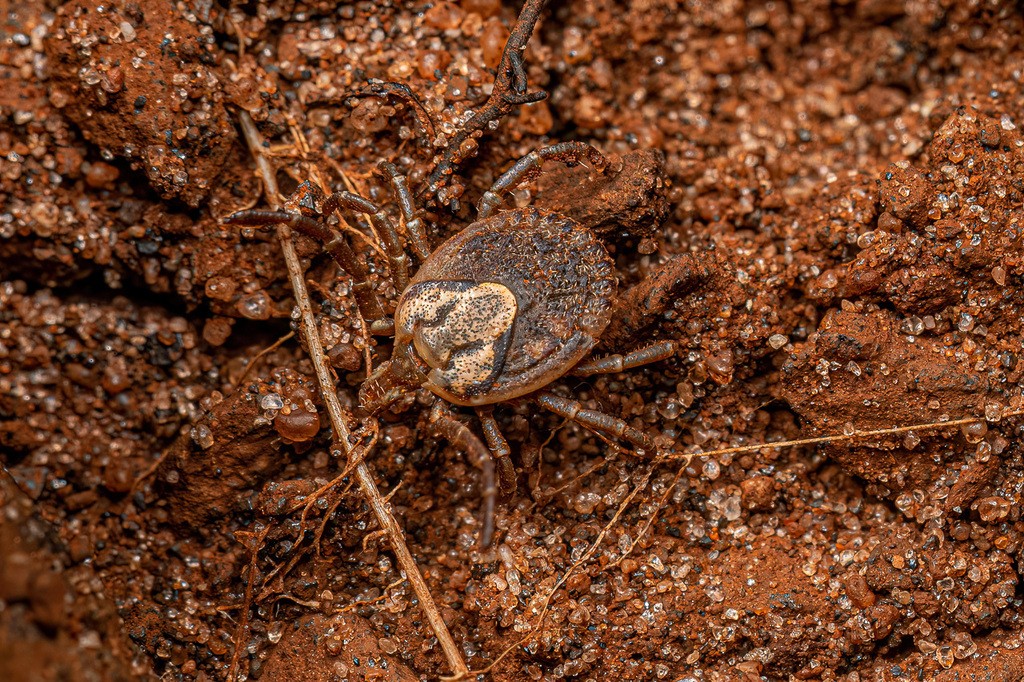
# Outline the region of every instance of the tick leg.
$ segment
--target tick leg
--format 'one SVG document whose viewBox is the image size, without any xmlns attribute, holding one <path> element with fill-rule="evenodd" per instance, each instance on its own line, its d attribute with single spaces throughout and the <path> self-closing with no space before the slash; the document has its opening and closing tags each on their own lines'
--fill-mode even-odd
<svg viewBox="0 0 1024 682">
<path fill-rule="evenodd" d="M 481 423 L 483 432 L 492 456 L 497 466 L 498 472 L 499 487 L 503 495 L 510 495 L 514 493 L 516 488 L 516 481 L 514 467 L 510 458 L 511 450 L 493 415 L 493 406 L 484 406 L 475 408 Z"/>
<path fill-rule="evenodd" d="M 480 544 L 484 548 L 489 546 L 493 537 L 495 508 L 497 492 L 495 481 L 494 462 L 488 449 L 470 429 L 454 417 L 443 401 L 437 399 L 431 411 L 430 421 L 437 434 L 468 456 L 474 466 L 482 470 L 483 517 Z"/>
<path fill-rule="evenodd" d="M 296 212 L 273 210 L 256 209 L 236 212 L 224 219 L 224 223 L 248 226 L 267 226 L 282 223 L 289 225 L 297 232 L 313 239 L 319 243 L 323 249 L 353 280 L 353 294 L 362 317 L 368 321 L 382 320 L 386 316 L 369 279 L 369 273 L 363 261 L 358 258 L 344 236 L 332 230 L 321 220 L 316 220 Z"/>
<path fill-rule="evenodd" d="M 428 146 L 436 136 L 435 125 L 424 105 L 408 86 L 400 83 L 385 81 L 372 81 L 364 86 L 354 91 L 344 93 L 339 96 L 329 97 L 321 97 L 315 96 L 306 102 L 306 107 L 335 104 L 356 98 L 369 97 L 378 97 L 383 99 L 394 97 L 403 101 L 412 111 L 425 136 Z"/>
<path fill-rule="evenodd" d="M 678 301 L 708 285 L 722 269 L 717 257 L 706 254 L 697 255 L 686 253 L 671 256 L 653 269 L 648 276 L 622 293 L 616 302 L 611 321 L 601 339 L 602 347 L 618 351 L 631 346 L 636 338 L 642 338 L 643 331 L 657 320 Z"/>
<path fill-rule="evenodd" d="M 431 143 L 436 136 L 434 123 L 425 107 L 408 86 L 400 83 L 392 82 L 371 82 L 359 90 L 345 95 L 349 97 L 378 97 L 385 98 L 392 96 L 403 101 L 411 108 L 427 139 L 427 145 Z"/>
<path fill-rule="evenodd" d="M 602 153 L 589 144 L 573 141 L 569 141 L 536 150 L 519 160 L 496 181 L 489 190 L 485 192 L 478 205 L 478 219 L 487 218 L 504 201 L 503 194 L 513 189 L 523 182 L 539 175 L 544 161 L 551 160 L 559 161 L 570 167 L 586 161 L 598 170 L 603 170 L 607 165 L 607 160 Z"/>
<path fill-rule="evenodd" d="M 523 52 L 532 34 L 546 0 L 525 0 L 517 21 L 510 34 L 503 51 L 493 84 L 492 92 L 488 99 L 449 141 L 442 154 L 442 158 L 428 176 L 425 187 L 419 194 L 421 199 L 426 195 L 436 196 L 439 190 L 447 184 L 459 166 L 477 149 L 476 145 L 463 144 L 478 132 L 487 130 L 490 125 L 508 114 L 517 106 L 542 100 L 547 96 L 544 91 L 529 92 L 523 57 Z"/>
<path fill-rule="evenodd" d="M 430 254 L 430 246 L 424 230 L 424 224 L 415 208 L 413 196 L 405 176 L 400 174 L 397 168 L 392 162 L 382 161 L 378 167 L 380 171 L 391 183 L 405 221 L 409 239 L 409 244 L 418 259 L 423 262 Z"/>
<path fill-rule="evenodd" d="M 578 401 L 566 399 L 549 392 L 542 392 L 537 397 L 538 404 L 558 415 L 576 422 L 581 425 L 596 432 L 616 437 L 627 441 L 635 446 L 644 454 L 656 454 L 656 448 L 652 439 L 646 434 L 630 426 L 623 420 L 601 412 L 585 409 Z"/>
<path fill-rule="evenodd" d="M 616 354 L 589 360 L 581 363 L 571 370 L 570 374 L 574 376 L 586 376 L 621 372 L 630 369 L 662 360 L 674 355 L 677 349 L 677 343 L 673 341 L 661 341 L 640 349 L 635 350 L 624 355 Z"/>
<path fill-rule="evenodd" d="M 322 211 L 326 216 L 339 208 L 361 212 L 369 216 L 370 221 L 383 242 L 388 255 L 389 265 L 396 289 L 401 293 L 407 287 L 409 279 L 408 272 L 408 257 L 401 245 L 399 237 L 394 224 L 384 211 L 371 201 L 351 192 L 343 191 L 332 194 L 324 201 Z"/>
</svg>

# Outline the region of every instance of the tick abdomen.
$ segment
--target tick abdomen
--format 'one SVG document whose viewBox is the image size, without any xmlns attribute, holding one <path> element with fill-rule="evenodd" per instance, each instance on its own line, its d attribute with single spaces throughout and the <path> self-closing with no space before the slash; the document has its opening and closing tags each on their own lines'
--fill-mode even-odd
<svg viewBox="0 0 1024 682">
<path fill-rule="evenodd" d="M 515 298 L 515 312 L 506 343 L 498 340 L 509 306 L 493 307 L 497 289 L 480 298 L 479 305 L 492 305 L 493 321 L 476 321 L 484 335 L 476 340 L 482 344 L 473 362 L 464 365 L 461 377 L 454 367 L 437 371 L 425 386 L 450 401 L 470 405 L 490 404 L 529 393 L 563 375 L 590 351 L 609 322 L 616 283 L 611 259 L 603 245 L 590 232 L 568 218 L 544 210 L 529 208 L 505 212 L 474 224 L 440 246 L 425 261 L 399 302 L 398 315 L 401 319 L 404 307 L 411 304 L 423 316 L 434 314 L 421 300 L 425 290 L 445 289 L 455 296 L 454 283 L 467 283 L 461 296 L 480 297 L 484 291 L 471 288 L 468 283 L 500 285 Z M 443 338 L 444 321 L 435 316 L 423 326 L 435 328 L 419 337 Z M 496 354 L 490 359 L 492 372 L 485 378 L 480 360 L 492 349 Z M 432 365 L 427 356 L 438 357 L 438 350 L 427 343 L 427 354 L 420 357 Z M 448 317 L 452 323 L 461 323 L 462 316 Z M 494 343 L 484 341 L 489 334 Z"/>
</svg>

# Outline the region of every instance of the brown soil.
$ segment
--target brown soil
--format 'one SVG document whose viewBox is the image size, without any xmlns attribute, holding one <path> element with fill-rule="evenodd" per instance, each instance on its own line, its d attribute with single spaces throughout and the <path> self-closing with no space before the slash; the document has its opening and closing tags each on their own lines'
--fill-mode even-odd
<svg viewBox="0 0 1024 682">
<path fill-rule="evenodd" d="M 490 128 L 445 195 L 460 200 L 428 214 L 435 240 L 472 223 L 476 199 L 512 161 L 545 144 L 573 139 L 591 142 L 616 159 L 622 174 L 607 182 L 554 165 L 514 201 L 553 208 L 595 228 L 614 253 L 624 294 L 603 348 L 620 353 L 657 338 L 680 342 L 677 358 L 621 374 L 555 382 L 557 390 L 629 422 L 677 453 L 976 417 L 981 421 L 839 443 L 768 449 L 651 465 L 522 400 L 496 409 L 518 472 L 518 492 L 498 506 L 495 546 L 480 550 L 480 472 L 431 432 L 421 399 L 387 411 L 370 462 L 468 667 L 500 680 L 1018 680 L 1024 678 L 1021 570 L 1024 461 L 1018 436 L 1022 398 L 1024 175 L 1024 21 L 1015 3 L 946 0 L 750 3 L 554 1 L 524 55 L 530 84 L 550 95 Z M 225 214 L 267 202 L 236 123 L 241 109 L 258 121 L 285 190 L 318 173 L 385 203 L 393 196 L 373 169 L 390 159 L 418 186 L 470 111 L 486 98 L 519 3 L 479 0 L 454 3 L 204 2 L 29 0 L 4 4 L 0 72 L 0 680 L 196 679 L 327 680 L 435 679 L 452 671 L 361 496 L 342 484 L 302 508 L 340 470 L 309 361 L 295 337 L 256 358 L 289 330 L 294 301 L 272 232 L 225 226 Z M 364 348 L 346 279 L 303 237 L 298 240 L 343 404 L 355 406 Z M 373 78 L 404 83 L 419 97 L 437 126 L 432 140 L 401 99 L 343 98 Z M 381 295 L 394 303 L 385 262 L 364 238 L 352 242 L 373 267 Z M 391 352 L 382 336 L 374 362 Z"/>
</svg>

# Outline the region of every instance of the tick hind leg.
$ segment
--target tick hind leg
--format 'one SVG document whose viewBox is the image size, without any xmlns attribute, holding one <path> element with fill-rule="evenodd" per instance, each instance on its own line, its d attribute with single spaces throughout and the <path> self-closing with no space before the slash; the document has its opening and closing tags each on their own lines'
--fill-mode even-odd
<svg viewBox="0 0 1024 682">
<path fill-rule="evenodd" d="M 553 394 L 545 392 L 540 396 L 540 403 L 550 410 L 596 431 L 621 438 L 631 443 L 646 453 L 656 453 L 656 448 L 649 436 L 631 427 L 622 420 L 600 412 L 583 409 L 578 402 L 561 398 Z M 588 376 L 621 372 L 668 358 L 675 354 L 679 344 L 673 341 L 661 341 L 625 354 L 615 354 L 582 362 L 569 373 L 574 376 Z"/>
<path fill-rule="evenodd" d="M 630 426 L 625 421 L 602 412 L 586 409 L 577 401 L 564 398 L 549 392 L 542 392 L 537 397 L 537 402 L 543 407 L 558 415 L 571 420 L 593 431 L 625 440 L 633 445 L 643 454 L 656 454 L 657 451 L 653 440 L 650 436 Z"/>
<path fill-rule="evenodd" d="M 497 467 L 500 492 L 505 496 L 510 496 L 515 492 L 516 486 L 515 470 L 510 457 L 511 451 L 507 441 L 501 432 L 493 413 L 493 406 L 490 405 L 476 408 L 489 449 Z"/>
<path fill-rule="evenodd" d="M 661 341 L 625 354 L 616 354 L 588 360 L 580 363 L 569 372 L 574 376 L 587 376 L 620 372 L 669 358 L 675 354 L 678 347 L 677 343 L 673 341 Z"/>
<path fill-rule="evenodd" d="M 512 190 L 520 184 L 540 174 L 544 161 L 551 160 L 559 161 L 570 167 L 586 161 L 598 170 L 603 170 L 607 165 L 607 160 L 601 152 L 589 144 L 573 141 L 568 141 L 534 151 L 522 158 L 494 182 L 491 188 L 485 192 L 478 205 L 478 218 L 482 219 L 491 215 L 497 207 L 503 203 L 505 193 Z"/>
<path fill-rule="evenodd" d="M 482 481 L 483 515 L 480 545 L 485 548 L 489 546 L 493 537 L 497 487 L 495 481 L 494 461 L 488 449 L 468 427 L 454 417 L 443 401 L 436 400 L 430 414 L 430 422 L 436 433 L 457 449 L 465 453 L 473 465 L 482 471 Z"/>
</svg>

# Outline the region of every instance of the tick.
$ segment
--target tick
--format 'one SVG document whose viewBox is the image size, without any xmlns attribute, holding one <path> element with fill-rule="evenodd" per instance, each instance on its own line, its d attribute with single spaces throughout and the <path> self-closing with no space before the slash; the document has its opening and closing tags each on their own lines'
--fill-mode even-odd
<svg viewBox="0 0 1024 682">
<path fill-rule="evenodd" d="M 617 276 L 606 246 L 592 231 L 558 212 L 530 207 L 499 211 L 505 194 L 539 173 L 545 160 L 574 165 L 584 162 L 599 171 L 607 168 L 607 160 L 596 148 L 581 142 L 565 142 L 535 151 L 513 164 L 479 200 L 477 220 L 431 251 L 406 180 L 391 163 L 381 163 L 380 170 L 393 186 L 405 224 L 408 244 L 422 261 L 410 279 L 410 262 L 393 221 L 379 205 L 357 194 L 342 191 L 326 196 L 312 184 L 304 182 L 282 210 L 245 210 L 225 218 L 226 223 L 254 226 L 284 223 L 317 241 L 354 281 L 353 293 L 362 316 L 376 333 L 394 334 L 393 354 L 361 384 L 358 401 L 367 414 L 375 414 L 421 388 L 435 395 L 429 419 L 437 433 L 465 453 L 482 472 L 483 520 L 480 543 L 486 547 L 492 539 L 494 509 L 498 493 L 511 494 L 516 487 L 510 448 L 493 415 L 494 404 L 525 399 L 596 432 L 628 441 L 642 453 L 652 454 L 656 450 L 652 437 L 622 420 L 546 390 L 552 382 L 566 375 L 581 376 L 619 372 L 670 357 L 677 349 L 674 341 L 662 341 L 624 355 L 591 356 L 610 323 L 617 292 Z M 381 238 L 388 259 L 391 279 L 400 294 L 393 318 L 388 318 L 372 286 L 366 264 L 357 257 L 344 236 L 327 222 L 337 209 L 365 213 Z M 479 417 L 485 442 L 452 414 L 451 405 L 473 408 Z"/>
</svg>

